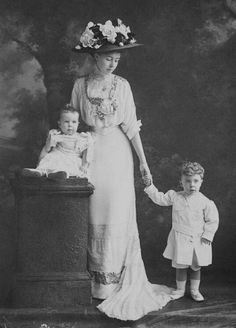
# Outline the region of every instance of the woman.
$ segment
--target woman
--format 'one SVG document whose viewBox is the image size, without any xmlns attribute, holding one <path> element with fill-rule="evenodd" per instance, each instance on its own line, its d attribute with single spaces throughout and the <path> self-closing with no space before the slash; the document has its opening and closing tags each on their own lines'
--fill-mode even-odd
<svg viewBox="0 0 236 328">
<path fill-rule="evenodd" d="M 97 307 L 111 317 L 123 320 L 136 320 L 151 311 L 160 309 L 170 300 L 169 291 L 166 287 L 150 284 L 147 279 L 141 254 L 136 218 L 135 197 L 133 169 L 132 145 L 139 159 L 142 177 L 146 179 L 152 179 L 146 160 L 139 132 L 141 123 L 137 121 L 135 106 L 131 89 L 127 80 L 113 74 L 119 62 L 121 51 L 138 46 L 129 28 L 118 19 L 112 22 L 108 20 L 104 25 L 89 23 L 81 37 L 76 51 L 89 53 L 93 64 L 87 69 L 90 73 L 76 80 L 72 93 L 71 105 L 79 110 L 85 123 L 91 127 L 95 140 L 94 160 L 91 165 L 91 181 L 95 187 L 94 194 L 90 197 L 89 220 L 88 266 L 93 280 L 92 291 L 93 298 L 106 299 Z"/>
</svg>

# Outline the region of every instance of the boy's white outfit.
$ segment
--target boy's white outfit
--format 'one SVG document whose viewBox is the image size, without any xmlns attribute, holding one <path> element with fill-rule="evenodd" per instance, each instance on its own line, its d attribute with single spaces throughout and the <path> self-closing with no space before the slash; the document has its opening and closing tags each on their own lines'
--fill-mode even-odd
<svg viewBox="0 0 236 328">
<path fill-rule="evenodd" d="M 200 192 L 197 192 L 187 196 L 183 191 L 177 192 L 173 190 L 169 190 L 167 193 L 159 192 L 157 188 L 153 185 L 145 188 L 145 191 L 152 200 L 155 203 L 161 206 L 172 206 L 172 228 L 169 234 L 167 244 L 163 254 L 164 257 L 172 260 L 172 266 L 178 268 L 187 268 L 189 265 L 193 270 L 197 270 L 202 266 L 206 266 L 212 263 L 212 246 L 201 242 L 201 237 L 205 238 L 212 242 L 219 223 L 219 218 L 218 211 L 215 204 Z"/>
</svg>

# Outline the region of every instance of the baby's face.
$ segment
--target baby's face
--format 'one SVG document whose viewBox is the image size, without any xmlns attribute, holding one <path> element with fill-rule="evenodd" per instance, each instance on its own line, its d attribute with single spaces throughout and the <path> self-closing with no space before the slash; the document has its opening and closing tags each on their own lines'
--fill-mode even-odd
<svg viewBox="0 0 236 328">
<path fill-rule="evenodd" d="M 72 135 L 76 133 L 78 128 L 79 123 L 78 118 L 79 120 L 79 116 L 78 112 L 63 112 L 61 115 L 60 119 L 58 122 L 58 124 L 62 132 L 63 133 L 67 135 Z"/>
<path fill-rule="evenodd" d="M 181 179 L 181 183 L 183 187 L 185 193 L 189 194 L 193 194 L 199 191 L 202 184 L 203 180 L 199 174 L 196 174 L 191 176 L 183 175 L 182 175 Z"/>
</svg>

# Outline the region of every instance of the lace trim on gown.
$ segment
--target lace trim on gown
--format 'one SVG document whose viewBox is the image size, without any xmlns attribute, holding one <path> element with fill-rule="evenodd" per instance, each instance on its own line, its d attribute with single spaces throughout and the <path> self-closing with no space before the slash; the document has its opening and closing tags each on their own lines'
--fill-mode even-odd
<svg viewBox="0 0 236 328">
<path fill-rule="evenodd" d="M 92 277 L 96 283 L 105 284 L 103 285 L 115 284 L 119 283 L 122 272 L 122 270 L 120 273 L 110 272 L 106 272 L 90 271 L 90 273 Z"/>
</svg>

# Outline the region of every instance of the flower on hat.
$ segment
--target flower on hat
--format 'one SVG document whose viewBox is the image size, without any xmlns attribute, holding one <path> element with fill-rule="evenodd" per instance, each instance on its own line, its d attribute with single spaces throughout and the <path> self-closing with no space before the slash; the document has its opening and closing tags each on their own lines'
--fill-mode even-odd
<svg viewBox="0 0 236 328">
<path fill-rule="evenodd" d="M 95 43 L 94 34 L 92 30 L 91 29 L 92 25 L 93 27 L 93 23 L 91 22 L 89 22 L 85 30 L 82 34 L 80 38 L 81 45 L 84 47 L 93 47 L 94 43 Z"/>
<path fill-rule="evenodd" d="M 115 28 L 110 20 L 108 20 L 104 25 L 100 24 L 99 25 L 100 30 L 105 38 L 107 38 L 107 41 L 113 44 L 115 43 L 117 35 Z"/>
<path fill-rule="evenodd" d="M 133 44 L 137 41 L 134 38 L 134 34 L 131 32 L 130 27 L 126 25 L 118 18 L 112 21 L 108 19 L 104 24 L 89 22 L 86 27 L 85 31 L 81 35 L 79 43 L 74 49 L 98 49 L 104 45 L 111 44 L 116 45 L 121 47 L 125 45 Z"/>
<path fill-rule="evenodd" d="M 129 26 L 124 25 L 120 19 L 118 19 L 118 26 L 115 27 L 115 31 L 118 33 L 120 33 L 125 36 L 126 39 L 130 38 L 128 37 L 128 33 L 131 33 L 130 28 Z"/>
</svg>

